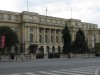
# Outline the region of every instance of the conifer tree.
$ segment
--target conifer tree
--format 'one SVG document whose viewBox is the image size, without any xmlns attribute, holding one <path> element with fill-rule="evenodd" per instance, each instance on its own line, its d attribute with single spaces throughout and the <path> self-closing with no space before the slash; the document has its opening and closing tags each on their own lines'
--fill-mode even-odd
<svg viewBox="0 0 100 75">
<path fill-rule="evenodd" d="M 63 30 L 62 29 L 63 39 L 63 51 L 64 53 L 68 53 L 71 52 L 71 36 L 69 28 L 67 26 L 67 22 L 66 24 Z"/>
<path fill-rule="evenodd" d="M 86 42 L 84 33 L 80 28 L 76 34 L 76 38 L 74 43 L 76 50 L 77 53 L 86 53 L 88 51 L 88 47 Z"/>
</svg>

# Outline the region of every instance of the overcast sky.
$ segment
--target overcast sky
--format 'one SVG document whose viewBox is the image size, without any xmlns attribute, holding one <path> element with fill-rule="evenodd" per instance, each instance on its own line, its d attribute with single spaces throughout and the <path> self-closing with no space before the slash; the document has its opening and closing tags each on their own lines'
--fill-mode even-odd
<svg viewBox="0 0 100 75">
<path fill-rule="evenodd" d="M 48 16 L 52 16 L 57 17 L 64 18 L 68 19 L 71 18 L 71 8 L 72 10 L 72 18 L 76 19 L 80 19 L 83 22 L 87 22 L 91 23 L 98 24 L 98 25 L 100 29 L 100 0 L 28 0 L 28 11 L 34 12 L 38 13 L 42 15 L 46 15 L 46 6 L 47 8 L 47 14 Z M 4 10 L 18 12 L 27 11 L 27 0 L 0 0 L 0 10 Z"/>
</svg>

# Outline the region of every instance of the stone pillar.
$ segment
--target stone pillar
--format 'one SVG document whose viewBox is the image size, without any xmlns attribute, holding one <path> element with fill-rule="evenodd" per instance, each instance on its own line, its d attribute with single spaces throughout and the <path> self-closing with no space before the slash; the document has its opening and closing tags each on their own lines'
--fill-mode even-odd
<svg viewBox="0 0 100 75">
<path fill-rule="evenodd" d="M 56 28 L 54 31 L 54 44 L 56 44 Z"/>
<path fill-rule="evenodd" d="M 36 33 L 37 35 L 36 28 L 35 26 L 34 28 L 34 40 L 35 44 L 37 40 L 36 41 L 37 36 Z"/>
<path fill-rule="evenodd" d="M 39 27 L 36 27 L 36 43 L 39 43 Z"/>
<path fill-rule="evenodd" d="M 24 29 L 24 53 L 26 53 L 27 47 L 27 40 L 28 34 L 27 30 L 28 30 L 26 26 Z"/>
<path fill-rule="evenodd" d="M 50 28 L 47 35 L 48 37 L 48 43 L 51 44 L 51 30 Z"/>
<path fill-rule="evenodd" d="M 43 42 L 45 45 L 45 27 L 43 30 Z"/>
<path fill-rule="evenodd" d="M 23 23 L 22 28 L 22 52 L 25 53 L 25 23 Z"/>
<path fill-rule="evenodd" d="M 63 43 L 62 42 L 62 38 L 60 37 L 62 37 L 61 30 L 59 32 L 59 36 L 58 34 L 59 39 L 57 40 L 59 40 L 59 44 Z"/>
</svg>

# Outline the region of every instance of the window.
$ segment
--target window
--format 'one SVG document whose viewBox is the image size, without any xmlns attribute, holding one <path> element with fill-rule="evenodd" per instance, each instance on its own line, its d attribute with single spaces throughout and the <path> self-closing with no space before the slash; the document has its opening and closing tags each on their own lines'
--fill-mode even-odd
<svg viewBox="0 0 100 75">
<path fill-rule="evenodd" d="M 41 39 L 41 35 L 39 35 L 39 42 L 41 43 L 42 42 Z"/>
<path fill-rule="evenodd" d="M 61 36 L 61 40 L 63 44 L 64 43 L 63 36 Z"/>
<path fill-rule="evenodd" d="M 51 36 L 51 43 L 53 43 L 53 36 Z"/>
<path fill-rule="evenodd" d="M 45 33 L 47 33 L 48 29 L 45 29 Z"/>
<path fill-rule="evenodd" d="M 45 41 L 47 44 L 47 35 L 45 35 Z"/>
<path fill-rule="evenodd" d="M 15 20 L 18 21 L 18 15 L 15 15 Z"/>
<path fill-rule="evenodd" d="M 52 52 L 55 53 L 55 47 L 53 45 L 52 49 Z"/>
<path fill-rule="evenodd" d="M 58 43 L 58 36 L 56 36 L 56 43 Z"/>
<path fill-rule="evenodd" d="M 11 20 L 11 15 L 8 15 L 8 20 Z"/>
<path fill-rule="evenodd" d="M 30 28 L 30 32 L 34 31 L 33 30 L 33 28 Z"/>
<path fill-rule="evenodd" d="M 30 15 L 29 18 L 31 21 L 33 18 L 33 16 Z"/>
<path fill-rule="evenodd" d="M 0 19 L 4 19 L 4 15 L 2 14 L 0 14 Z"/>
<path fill-rule="evenodd" d="M 43 32 L 42 31 L 41 27 L 40 29 L 39 27 L 39 33 Z"/>
<path fill-rule="evenodd" d="M 51 30 L 51 34 L 52 33 L 55 31 Z"/>
<path fill-rule="evenodd" d="M 33 34 L 31 32 L 29 37 L 30 39 L 30 43 L 34 42 L 33 41 Z"/>
<path fill-rule="evenodd" d="M 60 30 L 56 30 L 56 34 L 59 34 Z"/>
</svg>

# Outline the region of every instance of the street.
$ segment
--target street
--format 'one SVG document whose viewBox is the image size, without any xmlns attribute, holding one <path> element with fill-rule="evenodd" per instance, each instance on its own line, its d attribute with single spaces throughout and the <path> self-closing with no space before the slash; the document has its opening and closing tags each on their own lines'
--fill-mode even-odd
<svg viewBox="0 0 100 75">
<path fill-rule="evenodd" d="M 4 62 L 0 62 L 0 75 L 95 75 L 96 69 L 100 67 L 100 58 L 96 57 L 92 58 L 76 58 L 66 59 L 68 58 L 60 59 L 38 59 L 30 61 L 20 61 L 18 62 L 19 61 L 15 62 L 17 61 Z"/>
</svg>

